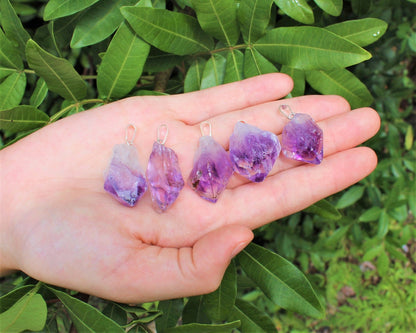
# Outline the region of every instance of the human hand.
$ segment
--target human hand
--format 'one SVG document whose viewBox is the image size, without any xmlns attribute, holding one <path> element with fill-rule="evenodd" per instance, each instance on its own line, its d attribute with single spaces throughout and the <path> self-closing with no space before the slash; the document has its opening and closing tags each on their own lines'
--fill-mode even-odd
<svg viewBox="0 0 416 333">
<path fill-rule="evenodd" d="M 250 230 L 300 210 L 319 200 L 347 187 L 368 175 L 376 167 L 376 157 L 373 151 L 365 147 L 353 148 L 374 135 L 379 127 L 379 117 L 373 109 L 365 108 L 351 111 L 347 102 L 338 96 L 307 96 L 277 101 L 292 90 L 292 80 L 284 74 L 270 74 L 193 93 L 169 96 L 133 97 L 77 114 L 49 125 L 0 152 L 1 249 L 2 271 L 18 269 L 41 281 L 121 302 L 135 303 L 207 293 L 216 289 L 231 258 L 252 240 L 252 234 Z M 184 179 L 189 175 L 200 135 L 199 124 L 203 121 L 211 122 L 213 138 L 226 148 L 235 123 L 242 120 L 265 130 L 280 134 L 287 121 L 278 111 L 279 104 L 288 104 L 294 112 L 309 113 L 324 131 L 324 161 L 319 165 L 307 165 L 280 157 L 265 182 L 253 184 L 235 175 L 215 205 L 203 200 L 186 185 L 173 205 L 163 214 L 155 213 L 148 192 L 133 209 L 123 206 L 103 190 L 103 175 L 111 157 L 113 145 L 123 143 L 125 127 L 132 122 L 137 128 L 135 143 L 144 169 L 156 137 L 156 129 L 162 122 L 169 126 L 169 135 L 166 145 L 177 153 Z"/>
</svg>

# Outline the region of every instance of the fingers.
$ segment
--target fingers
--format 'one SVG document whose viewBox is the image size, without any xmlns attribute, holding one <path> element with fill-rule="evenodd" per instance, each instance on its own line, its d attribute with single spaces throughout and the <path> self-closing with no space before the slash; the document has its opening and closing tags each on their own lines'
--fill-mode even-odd
<svg viewBox="0 0 416 333">
<path fill-rule="evenodd" d="M 174 95 L 169 97 L 168 107 L 176 112 L 178 118 L 188 124 L 196 124 L 220 114 L 249 107 L 258 104 L 282 98 L 288 94 L 293 88 L 293 82 L 291 78 L 284 74 L 274 73 L 255 77 L 248 79 L 186 94 L 180 95 Z"/>
<path fill-rule="evenodd" d="M 341 151 L 352 148 L 364 142 L 374 136 L 380 128 L 380 118 L 376 111 L 370 108 L 363 108 L 336 115 L 318 122 L 318 124 L 323 131 L 324 146 L 324 158 Z M 271 176 L 279 172 L 301 165 L 303 163 L 286 158 L 282 153 L 277 160 L 273 168 L 269 174 Z M 243 178 L 238 176 L 229 184 L 229 188 L 233 188 L 240 185 L 248 182 Z"/>
<path fill-rule="evenodd" d="M 221 200 L 217 203 L 226 207 L 230 216 L 235 216 L 234 220 L 253 229 L 265 224 L 303 209 L 326 197 L 342 190 L 364 178 L 373 171 L 377 163 L 377 157 L 371 149 L 364 147 L 359 147 L 337 153 L 326 158 L 319 166 L 311 165 L 301 165 L 269 177 L 262 183 L 248 183 L 235 189 L 224 192 Z"/>
<path fill-rule="evenodd" d="M 327 95 L 310 95 L 284 100 L 275 101 L 240 110 L 219 115 L 209 119 L 212 127 L 213 137 L 226 148 L 228 147 L 229 138 L 237 121 L 243 121 L 247 123 L 258 127 L 264 130 L 280 134 L 284 126 L 289 121 L 279 110 L 279 106 L 283 104 L 288 104 L 294 113 L 308 113 L 316 122 L 350 111 L 350 107 L 347 101 L 343 98 L 339 96 Z"/>
<path fill-rule="evenodd" d="M 192 248 L 162 248 L 155 246 L 145 246 L 138 249 L 135 255 L 130 258 L 129 262 L 117 271 L 114 275 L 118 282 L 117 290 L 111 290 L 111 294 L 105 297 L 117 301 L 131 303 L 137 303 L 196 295 L 212 292 L 219 286 L 223 275 L 232 258 L 246 246 L 254 238 L 251 230 L 242 226 L 233 225 L 220 228 L 208 233 L 195 243 Z"/>
</svg>

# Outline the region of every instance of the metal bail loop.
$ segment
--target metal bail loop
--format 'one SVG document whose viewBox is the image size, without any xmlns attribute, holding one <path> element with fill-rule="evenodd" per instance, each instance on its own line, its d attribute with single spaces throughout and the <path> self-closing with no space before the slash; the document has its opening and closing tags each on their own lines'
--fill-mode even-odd
<svg viewBox="0 0 416 333">
<path fill-rule="evenodd" d="M 207 121 L 203 121 L 205 122 L 201 122 L 200 127 L 202 137 L 203 136 L 207 135 L 205 134 L 205 130 L 204 130 L 207 126 L 209 130 L 208 133 L 209 136 L 212 136 L 212 132 L 211 123 Z"/>
<path fill-rule="evenodd" d="M 162 124 L 158 127 L 157 132 L 157 142 L 162 145 L 164 145 L 166 143 L 168 135 L 168 131 L 169 132 L 167 124 Z M 162 140 L 161 136 L 161 132 L 163 128 L 165 132 Z"/>
<path fill-rule="evenodd" d="M 289 105 L 284 104 L 279 106 L 279 111 L 286 117 L 290 120 L 295 116 L 295 114 L 291 109 Z"/>
<path fill-rule="evenodd" d="M 135 138 L 136 132 L 136 127 L 132 124 L 128 124 L 128 126 L 126 128 L 125 136 L 125 140 L 126 144 L 130 145 L 134 145 L 133 144 Z M 129 138 L 129 132 L 131 132 L 130 128 L 132 128 L 132 135 L 130 139 Z"/>
</svg>

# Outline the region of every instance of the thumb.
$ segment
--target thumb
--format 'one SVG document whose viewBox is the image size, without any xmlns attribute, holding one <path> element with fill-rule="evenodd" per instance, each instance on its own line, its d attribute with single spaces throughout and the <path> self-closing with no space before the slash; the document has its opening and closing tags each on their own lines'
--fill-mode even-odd
<svg viewBox="0 0 416 333">
<path fill-rule="evenodd" d="M 196 242 L 193 248 L 193 261 L 195 280 L 198 283 L 194 285 L 199 289 L 196 294 L 204 294 L 216 290 L 221 282 L 223 275 L 231 260 L 235 256 L 249 244 L 253 238 L 253 233 L 249 228 L 237 225 L 228 225 L 212 231 Z"/>
</svg>

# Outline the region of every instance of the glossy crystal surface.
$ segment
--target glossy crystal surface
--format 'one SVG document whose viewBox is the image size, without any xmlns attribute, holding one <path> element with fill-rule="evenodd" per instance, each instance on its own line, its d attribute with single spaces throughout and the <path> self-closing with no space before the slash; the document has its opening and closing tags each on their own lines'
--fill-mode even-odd
<svg viewBox="0 0 416 333">
<path fill-rule="evenodd" d="M 121 203 L 126 206 L 133 207 L 143 195 L 148 187 L 139 162 L 137 150 L 134 145 L 122 144 L 114 145 L 113 154 L 111 160 L 105 175 L 104 189 L 111 194 Z"/>
<path fill-rule="evenodd" d="M 221 145 L 214 140 L 211 136 L 202 136 L 199 141 L 198 149 L 195 154 L 193 168 L 188 178 L 188 182 L 191 187 L 198 195 L 207 200 L 214 203 L 217 201 L 219 196 L 226 186 L 233 172 L 232 165 L 228 154 Z"/>
<path fill-rule="evenodd" d="M 274 164 L 281 151 L 281 146 L 277 136 L 271 132 L 262 130 L 254 126 L 239 121 L 235 126 L 232 134 L 230 138 L 230 158 L 233 164 L 233 167 L 236 172 L 254 182 L 260 182 L 264 180 L 273 167 Z"/>
<path fill-rule="evenodd" d="M 300 113 L 296 113 L 292 119 L 285 126 L 282 133 L 282 151 L 285 156 L 292 159 L 314 164 L 320 164 L 323 158 L 323 131 L 309 115 Z"/>
<path fill-rule="evenodd" d="M 178 158 L 175 152 L 171 149 L 157 142 L 155 142 L 150 156 L 146 174 L 152 201 L 154 207 L 157 212 L 164 212 L 169 208 L 177 198 L 184 185 L 184 181 L 179 167 Z"/>
</svg>

